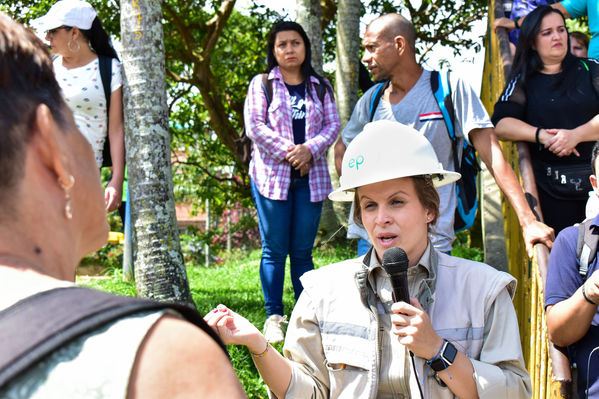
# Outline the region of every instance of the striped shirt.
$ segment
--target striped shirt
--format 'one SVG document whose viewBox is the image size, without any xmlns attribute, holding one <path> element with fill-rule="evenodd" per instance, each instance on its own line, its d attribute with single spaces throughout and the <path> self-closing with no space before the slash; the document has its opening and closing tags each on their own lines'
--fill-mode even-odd
<svg viewBox="0 0 599 399">
<path fill-rule="evenodd" d="M 265 112 L 267 102 L 260 74 L 255 76 L 250 83 L 244 109 L 246 133 L 252 141 L 252 159 L 250 163 L 250 175 L 261 195 L 274 200 L 286 200 L 291 180 L 291 165 L 285 158 L 288 149 L 294 145 L 290 96 L 278 67 L 274 67 L 269 73 L 268 79 L 273 81 L 273 98 L 267 112 Z M 312 153 L 312 166 L 309 172 L 310 200 L 315 203 L 324 200 L 332 189 L 327 163 L 327 149 L 336 139 L 340 126 L 334 98 L 327 92 L 324 98 L 324 105 L 320 103 L 319 96 L 320 89 L 316 78 L 311 76 L 311 96 L 306 94 L 306 123 L 305 144 Z"/>
</svg>

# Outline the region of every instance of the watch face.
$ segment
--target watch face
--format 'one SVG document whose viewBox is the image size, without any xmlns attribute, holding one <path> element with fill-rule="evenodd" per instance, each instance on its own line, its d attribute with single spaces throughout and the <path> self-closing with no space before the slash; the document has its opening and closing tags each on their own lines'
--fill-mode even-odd
<svg viewBox="0 0 599 399">
<path fill-rule="evenodd" d="M 454 361 L 457 354 L 457 350 L 454 345 L 447 341 L 447 343 L 444 350 L 442 354 L 442 356 L 448 364 L 449 365 L 453 364 Z"/>
<path fill-rule="evenodd" d="M 431 367 L 434 371 L 439 372 L 444 370 L 448 367 L 452 365 L 454 361 L 457 354 L 457 350 L 454 345 L 449 342 L 445 340 L 442 352 L 439 357 L 434 360 L 430 363 Z"/>
</svg>

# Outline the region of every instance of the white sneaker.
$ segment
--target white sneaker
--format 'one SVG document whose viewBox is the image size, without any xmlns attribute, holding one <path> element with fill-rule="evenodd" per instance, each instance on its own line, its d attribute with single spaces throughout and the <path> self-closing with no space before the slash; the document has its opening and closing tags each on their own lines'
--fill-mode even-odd
<svg viewBox="0 0 599 399">
<path fill-rule="evenodd" d="M 281 327 L 280 323 L 286 323 L 287 316 L 283 316 L 274 314 L 267 318 L 264 325 L 264 335 L 266 340 L 271 343 L 276 343 L 284 341 L 284 333 Z"/>
</svg>

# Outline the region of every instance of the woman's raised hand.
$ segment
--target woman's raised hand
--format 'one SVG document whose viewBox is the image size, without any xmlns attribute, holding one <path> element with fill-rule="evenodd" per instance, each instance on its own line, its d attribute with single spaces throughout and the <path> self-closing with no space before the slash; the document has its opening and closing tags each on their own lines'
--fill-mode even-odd
<svg viewBox="0 0 599 399">
<path fill-rule="evenodd" d="M 248 347 L 252 353 L 261 353 L 264 349 L 264 344 L 265 340 L 261 332 L 251 323 L 245 318 L 229 309 L 224 305 L 220 304 L 203 317 L 206 322 L 219 336 L 225 345 L 243 345 Z"/>
<path fill-rule="evenodd" d="M 432 326 L 429 316 L 423 309 L 416 298 L 410 298 L 410 304 L 402 301 L 394 303 L 391 308 L 392 312 L 391 321 L 393 325 L 392 332 L 398 336 L 399 342 L 405 346 L 413 353 L 417 356 L 426 359 L 430 359 L 434 357 L 442 346 L 443 342 L 442 338 L 436 333 Z"/>
</svg>

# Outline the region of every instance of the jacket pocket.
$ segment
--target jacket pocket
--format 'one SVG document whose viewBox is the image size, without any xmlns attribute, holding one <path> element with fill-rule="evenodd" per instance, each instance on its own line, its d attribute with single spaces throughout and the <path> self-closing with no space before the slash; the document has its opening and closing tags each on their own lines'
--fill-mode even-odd
<svg viewBox="0 0 599 399">
<path fill-rule="evenodd" d="M 342 399 L 354 399 L 360 397 L 365 397 L 365 393 L 369 391 L 370 387 L 369 377 L 373 361 L 372 346 L 365 342 L 357 345 L 346 344 L 323 345 L 325 356 L 325 366 L 328 372 L 329 380 L 329 389 L 330 397 Z"/>
<path fill-rule="evenodd" d="M 325 359 L 325 365 L 330 372 L 344 371 L 344 370 L 348 371 L 352 370 L 357 371 L 366 371 L 370 369 L 373 363 L 371 345 L 364 345 L 363 348 L 346 345 L 324 345 Z"/>
</svg>

